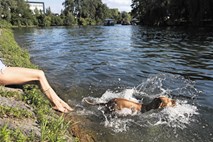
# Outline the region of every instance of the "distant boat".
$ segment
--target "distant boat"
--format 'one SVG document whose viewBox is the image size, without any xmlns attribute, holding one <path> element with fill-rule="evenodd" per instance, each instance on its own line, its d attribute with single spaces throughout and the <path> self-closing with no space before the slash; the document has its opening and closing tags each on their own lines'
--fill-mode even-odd
<svg viewBox="0 0 213 142">
<path fill-rule="evenodd" d="M 114 19 L 105 19 L 104 22 L 104 26 L 114 26 L 115 22 Z"/>
</svg>

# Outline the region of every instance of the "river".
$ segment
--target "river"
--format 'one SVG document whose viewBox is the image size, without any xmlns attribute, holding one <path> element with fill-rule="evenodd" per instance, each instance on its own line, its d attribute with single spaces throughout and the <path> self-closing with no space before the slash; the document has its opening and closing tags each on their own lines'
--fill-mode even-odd
<svg viewBox="0 0 213 142">
<path fill-rule="evenodd" d="M 99 142 L 167 142 L 208 142 L 213 141 L 213 36 L 212 28 L 201 28 L 193 27 L 189 28 L 153 27 L 127 26 L 116 25 L 114 26 L 63 27 L 14 29 L 16 39 L 20 46 L 29 51 L 32 62 L 36 64 L 45 71 L 47 77 L 53 87 L 60 96 L 71 105 L 76 106 L 76 115 L 82 115 L 94 122 L 93 130 L 97 133 Z M 178 102 L 175 107 L 156 110 L 141 114 L 130 114 L 126 111 L 113 117 L 108 114 L 104 114 L 101 106 L 92 106 L 85 104 L 84 99 L 91 99 L 97 102 L 103 102 L 116 97 L 121 97 L 141 102 L 147 102 L 158 96 L 164 95 L 173 98 Z"/>
</svg>

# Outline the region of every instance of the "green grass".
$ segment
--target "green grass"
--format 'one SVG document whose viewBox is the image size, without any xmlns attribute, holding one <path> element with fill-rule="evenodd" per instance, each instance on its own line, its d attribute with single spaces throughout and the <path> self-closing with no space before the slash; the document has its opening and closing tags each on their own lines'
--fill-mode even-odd
<svg viewBox="0 0 213 142">
<path fill-rule="evenodd" d="M 66 140 L 65 138 L 68 133 L 68 128 L 69 124 L 70 123 L 65 121 L 63 116 L 59 116 L 53 113 L 50 108 L 51 108 L 49 101 L 42 95 L 41 94 L 40 90 L 36 87 L 34 87 L 27 85 L 29 86 L 25 86 L 25 91 L 26 95 L 24 95 L 24 101 L 26 102 L 35 108 L 35 112 L 37 115 L 37 120 L 40 125 L 41 129 L 41 141 L 64 142 L 62 141 L 66 142 Z"/>
<path fill-rule="evenodd" d="M 0 57 L 3 58 L 8 66 L 18 66 L 25 67 L 36 68 L 36 66 L 32 64 L 31 64 L 29 55 L 26 50 L 20 49 L 20 48 L 14 39 L 14 37 L 11 29 L 3 29 L 0 38 Z"/>
<path fill-rule="evenodd" d="M 0 90 L 0 95 L 6 97 L 12 97 L 16 99 L 21 100 L 33 107 L 34 109 L 35 116 L 41 129 L 41 137 L 39 141 L 44 142 L 48 141 L 53 142 L 66 142 L 67 135 L 71 136 L 68 131 L 69 122 L 65 121 L 63 116 L 59 116 L 51 109 L 51 105 L 48 100 L 40 90 L 37 85 L 24 85 L 24 96 L 13 92 L 4 91 Z M 0 27 L 7 27 L 2 29 L 0 39 L 0 58 L 9 66 L 15 66 L 31 68 L 39 68 L 34 65 L 30 62 L 30 57 L 27 51 L 20 48 L 16 42 L 12 31 L 9 27 L 11 26 L 8 24 L 3 22 L 5 25 Z M 29 136 L 24 135 L 21 131 L 17 130 L 10 130 L 6 125 L 0 128 L 0 142 L 8 142 L 12 141 L 16 139 L 21 142 L 27 141 L 34 141 L 31 135 Z M 15 117 L 19 118 L 26 117 L 32 117 L 32 115 L 25 111 L 18 109 L 0 106 L 0 118 L 2 115 L 6 115 L 12 118 Z M 0 20 L 0 25 L 2 22 Z"/>
<path fill-rule="evenodd" d="M 0 141 L 3 142 L 32 142 L 36 140 L 39 140 L 33 135 L 35 134 L 31 134 L 30 136 L 27 136 L 19 130 L 17 129 L 18 130 L 13 130 L 9 129 L 7 125 L 4 125 L 4 126 L 0 128 Z"/>
<path fill-rule="evenodd" d="M 42 128 L 41 126 L 42 133 L 41 137 L 42 141 L 63 142 L 67 141 L 66 140 L 66 136 L 62 137 L 60 136 L 63 135 L 67 133 L 66 129 L 68 129 L 69 123 L 65 124 L 64 121 L 63 117 L 62 115 L 59 119 L 51 118 L 50 120 L 44 119 L 42 122 L 42 126 L 41 124 Z"/>
<path fill-rule="evenodd" d="M 15 118 L 24 118 L 22 117 L 27 118 L 33 118 L 33 113 L 26 110 L 12 107 L 4 106 L 0 106 L 0 117 L 4 117 L 6 114 L 6 116 L 12 118 L 10 117 Z"/>
<path fill-rule="evenodd" d="M 5 20 L 0 20 L 0 28 L 11 28 L 13 26 Z"/>
<path fill-rule="evenodd" d="M 23 94 L 11 91 L 7 91 L 2 89 L 0 85 L 0 96 L 8 98 L 14 98 L 16 100 L 22 100 L 23 98 Z"/>
</svg>

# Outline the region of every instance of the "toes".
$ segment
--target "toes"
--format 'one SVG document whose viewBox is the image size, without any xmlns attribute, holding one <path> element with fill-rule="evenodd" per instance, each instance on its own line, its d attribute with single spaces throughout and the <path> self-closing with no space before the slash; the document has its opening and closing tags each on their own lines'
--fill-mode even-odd
<svg viewBox="0 0 213 142">
<path fill-rule="evenodd" d="M 68 113 L 68 110 L 64 108 L 59 108 L 55 106 L 56 107 L 53 107 L 54 110 L 64 113 Z"/>
<path fill-rule="evenodd" d="M 71 111 L 75 110 L 74 109 L 70 107 L 67 103 L 63 102 L 61 102 L 62 106 L 68 110 Z"/>
<path fill-rule="evenodd" d="M 70 110 L 68 111 L 74 111 L 74 109 L 70 107 L 66 109 Z"/>
</svg>

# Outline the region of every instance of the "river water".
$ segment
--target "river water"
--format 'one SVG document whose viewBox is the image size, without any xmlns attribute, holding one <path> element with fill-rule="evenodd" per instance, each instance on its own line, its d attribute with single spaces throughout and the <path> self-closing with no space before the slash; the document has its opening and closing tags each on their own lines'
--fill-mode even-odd
<svg viewBox="0 0 213 142">
<path fill-rule="evenodd" d="M 76 106 L 76 115 L 81 115 L 93 122 L 94 126 L 90 126 L 97 134 L 99 142 L 151 142 L 156 141 L 167 142 L 208 142 L 213 141 L 213 36 L 212 28 L 164 28 L 132 26 L 123 26 L 118 25 L 109 27 L 105 26 L 73 27 L 68 28 L 64 27 L 44 28 L 14 29 L 15 37 L 20 46 L 29 51 L 32 62 L 36 64 L 45 71 L 47 77 L 53 87 L 59 95 L 71 105 Z M 105 102 L 111 98 L 121 97 L 144 103 L 149 101 L 158 96 L 163 96 L 174 98 L 177 102 L 176 107 L 156 110 L 141 114 L 131 114 L 128 109 L 120 112 L 113 117 L 109 114 L 104 114 L 101 106 L 92 106 L 85 104 L 84 99 L 91 99 L 97 102 Z"/>
</svg>

